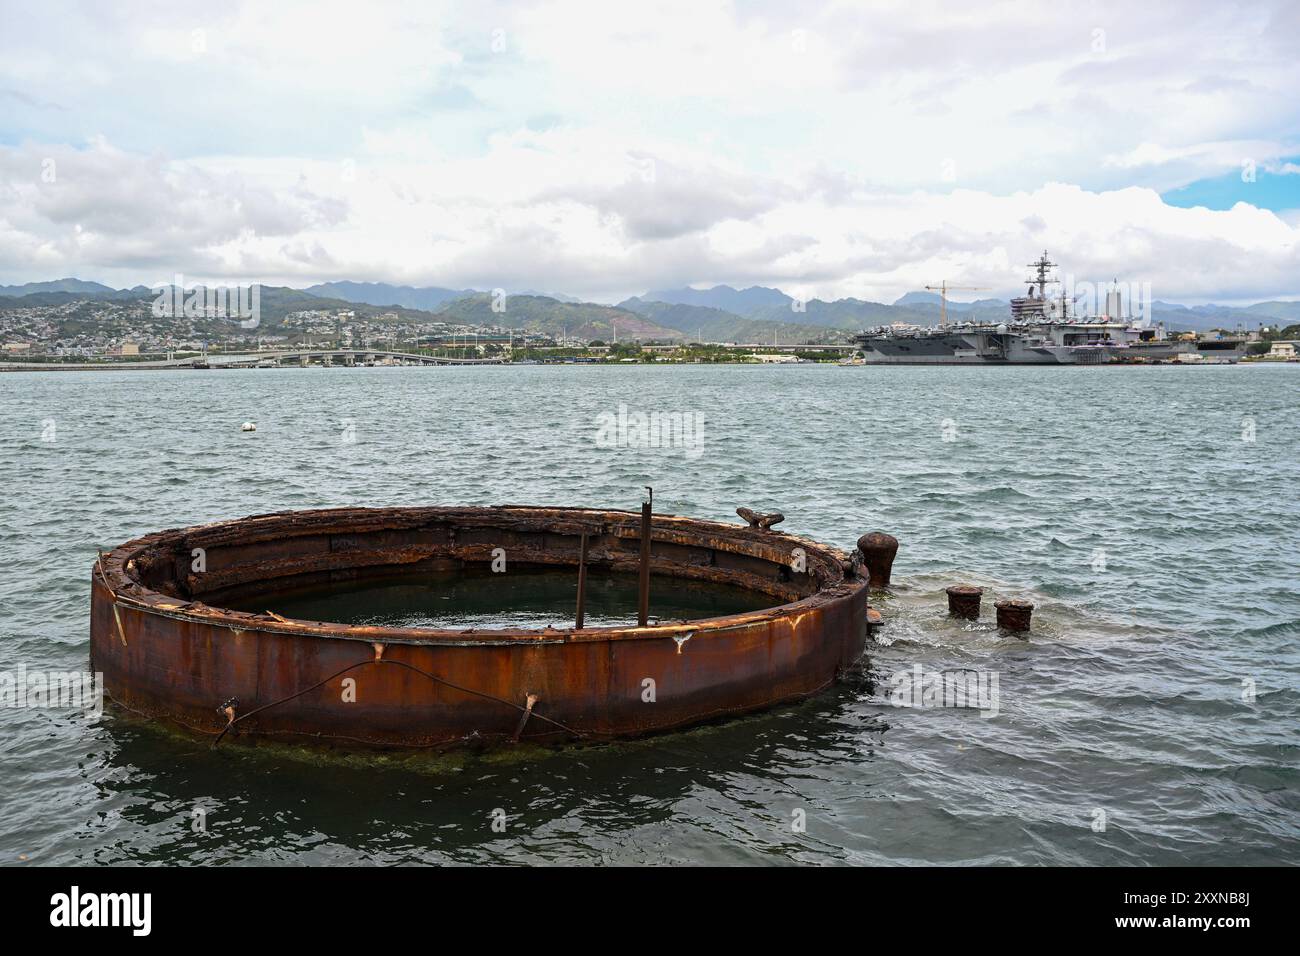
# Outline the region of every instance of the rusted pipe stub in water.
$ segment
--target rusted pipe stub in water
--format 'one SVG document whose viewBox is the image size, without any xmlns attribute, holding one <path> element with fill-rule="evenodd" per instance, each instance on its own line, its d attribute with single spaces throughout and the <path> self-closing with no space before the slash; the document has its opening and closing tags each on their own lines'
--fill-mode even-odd
<svg viewBox="0 0 1300 956">
<path fill-rule="evenodd" d="M 983 589 L 974 585 L 960 584 L 946 588 L 948 607 L 950 615 L 966 619 L 978 620 Z"/>
<path fill-rule="evenodd" d="M 890 583 L 892 566 L 900 544 L 894 536 L 880 532 L 871 532 L 858 538 L 857 546 L 869 574 L 869 583 L 872 588 L 887 588 Z"/>
<path fill-rule="evenodd" d="M 1000 628 L 1012 632 L 1025 632 L 1029 631 L 1034 604 L 1024 599 L 1010 599 L 996 602 L 997 623 Z"/>
</svg>

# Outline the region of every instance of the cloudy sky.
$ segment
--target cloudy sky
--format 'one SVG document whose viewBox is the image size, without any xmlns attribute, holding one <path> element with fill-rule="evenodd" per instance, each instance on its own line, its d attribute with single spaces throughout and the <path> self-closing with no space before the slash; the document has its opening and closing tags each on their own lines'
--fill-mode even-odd
<svg viewBox="0 0 1300 956">
<path fill-rule="evenodd" d="M 1044 246 L 1078 280 L 1150 281 L 1157 300 L 1234 302 L 1300 297 L 1300 8 L 1295 2 L 789 3 L 404 3 L 64 2 L 0 0 L 0 284 L 76 276 L 120 286 L 171 279 L 306 285 L 340 278 L 419 285 L 561 291 L 599 301 L 682 284 L 776 285 L 798 296 L 886 300 L 940 279 L 1009 294 Z"/>
</svg>

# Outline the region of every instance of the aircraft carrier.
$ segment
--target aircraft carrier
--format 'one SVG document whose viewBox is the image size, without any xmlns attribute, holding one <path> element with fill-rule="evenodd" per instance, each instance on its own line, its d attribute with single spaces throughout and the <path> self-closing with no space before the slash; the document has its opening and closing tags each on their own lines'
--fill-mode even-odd
<svg viewBox="0 0 1300 956">
<path fill-rule="evenodd" d="M 1072 305 L 1064 294 L 1048 296 L 1048 287 L 1060 284 L 1050 274 L 1056 266 L 1045 253 L 1029 267 L 1036 271 L 1028 281 L 1027 294 L 1011 300 L 1008 321 L 1002 323 L 980 322 L 948 323 L 945 297 L 940 326 L 933 328 L 897 325 L 867 330 L 854 337 L 862 355 L 861 364 L 1043 365 L 1198 361 L 1233 362 L 1245 355 L 1245 338 L 1190 341 L 1169 338 L 1161 326 L 1125 321 L 1119 291 L 1106 294 L 1106 314 L 1092 317 L 1071 316 Z"/>
</svg>

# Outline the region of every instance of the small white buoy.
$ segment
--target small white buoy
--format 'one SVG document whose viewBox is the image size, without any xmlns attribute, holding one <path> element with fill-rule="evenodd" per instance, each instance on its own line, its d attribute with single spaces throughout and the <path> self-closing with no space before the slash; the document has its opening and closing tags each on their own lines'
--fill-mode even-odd
<svg viewBox="0 0 1300 956">
<path fill-rule="evenodd" d="M 241 431 L 246 432 L 251 432 L 256 431 L 256 424 L 250 421 L 247 421 L 241 425 Z"/>
</svg>

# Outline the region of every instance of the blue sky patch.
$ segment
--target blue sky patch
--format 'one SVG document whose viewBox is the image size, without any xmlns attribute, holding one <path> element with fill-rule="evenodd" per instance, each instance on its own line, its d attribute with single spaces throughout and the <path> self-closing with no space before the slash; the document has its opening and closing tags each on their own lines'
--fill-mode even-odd
<svg viewBox="0 0 1300 956">
<path fill-rule="evenodd" d="M 1248 182 L 1243 169 L 1217 177 L 1199 180 L 1180 188 L 1163 193 L 1162 198 L 1167 204 L 1185 208 L 1200 206 L 1215 210 L 1227 210 L 1239 202 L 1245 202 L 1260 208 L 1276 211 L 1300 209 L 1300 173 L 1281 174 L 1269 172 L 1257 165 L 1254 182 Z M 1282 162 L 1300 166 L 1300 157 L 1290 157 Z"/>
</svg>

